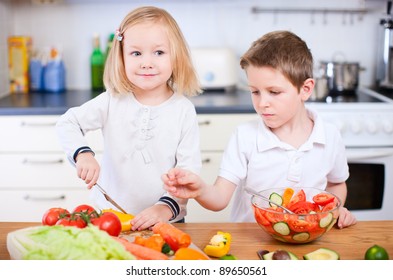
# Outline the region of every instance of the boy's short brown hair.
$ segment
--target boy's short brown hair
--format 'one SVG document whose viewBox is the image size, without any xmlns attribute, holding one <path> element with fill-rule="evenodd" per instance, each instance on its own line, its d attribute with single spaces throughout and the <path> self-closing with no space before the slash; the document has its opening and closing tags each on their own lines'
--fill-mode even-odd
<svg viewBox="0 0 393 280">
<path fill-rule="evenodd" d="M 275 31 L 266 34 L 254 42 L 245 54 L 241 57 L 240 64 L 245 71 L 248 66 L 261 67 L 267 66 L 278 70 L 299 90 L 306 79 L 313 77 L 313 58 L 311 52 L 304 41 L 299 37 L 293 33 L 288 31 Z"/>
</svg>

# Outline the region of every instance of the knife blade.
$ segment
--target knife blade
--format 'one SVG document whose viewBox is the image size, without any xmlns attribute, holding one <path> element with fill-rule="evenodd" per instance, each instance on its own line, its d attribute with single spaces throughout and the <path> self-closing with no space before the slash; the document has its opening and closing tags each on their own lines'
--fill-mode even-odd
<svg viewBox="0 0 393 280">
<path fill-rule="evenodd" d="M 111 198 L 101 186 L 97 183 L 96 182 L 95 186 L 104 196 L 106 200 L 116 207 L 116 208 L 125 214 L 127 214 L 127 212 L 117 203 Z"/>
</svg>

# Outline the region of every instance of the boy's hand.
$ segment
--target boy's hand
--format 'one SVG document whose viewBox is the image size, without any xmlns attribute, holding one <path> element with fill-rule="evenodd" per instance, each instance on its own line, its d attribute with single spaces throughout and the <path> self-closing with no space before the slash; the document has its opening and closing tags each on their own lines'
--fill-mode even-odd
<svg viewBox="0 0 393 280">
<path fill-rule="evenodd" d="M 157 204 L 145 209 L 134 217 L 131 222 L 132 228 L 131 228 L 133 231 L 138 230 L 143 230 L 149 228 L 150 228 L 159 222 L 168 222 L 171 217 L 172 217 L 172 213 L 169 207 L 166 205 Z"/>
<path fill-rule="evenodd" d="M 76 165 L 77 173 L 78 177 L 85 181 L 86 185 L 87 183 L 87 188 L 90 189 L 95 185 L 99 177 L 100 169 L 100 168 L 99 164 L 95 158 L 92 153 L 88 152 L 86 153 L 80 153 L 76 158 Z"/>
<path fill-rule="evenodd" d="M 173 168 L 166 174 L 162 175 L 162 179 L 164 183 L 164 188 L 167 192 L 176 197 L 181 198 L 196 198 L 201 194 L 203 186 L 203 182 L 199 176 L 189 171 L 177 168 Z"/>
<path fill-rule="evenodd" d="M 341 229 L 342 228 L 350 226 L 356 224 L 357 221 L 355 216 L 346 208 L 344 207 L 340 207 L 339 210 L 339 216 L 337 224 L 337 227 Z"/>
</svg>

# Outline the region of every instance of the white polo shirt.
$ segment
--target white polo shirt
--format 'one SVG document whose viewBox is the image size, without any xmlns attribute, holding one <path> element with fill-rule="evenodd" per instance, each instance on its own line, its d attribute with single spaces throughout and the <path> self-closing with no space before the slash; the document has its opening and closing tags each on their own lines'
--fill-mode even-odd
<svg viewBox="0 0 393 280">
<path fill-rule="evenodd" d="M 240 125 L 234 132 L 224 153 L 219 175 L 237 185 L 233 199 L 233 204 L 231 214 L 231 220 L 237 222 L 255 222 L 251 204 L 251 196 L 243 190 L 243 186 L 248 186 L 258 191 L 269 188 L 282 187 L 300 187 L 304 188 L 311 187 L 325 189 L 328 182 L 337 183 L 347 181 L 349 173 L 344 144 L 338 130 L 332 124 L 324 123 L 316 113 L 308 109 L 309 116 L 314 120 L 313 130 L 308 140 L 297 149 L 288 144 L 283 142 L 267 128 L 260 118 Z"/>
</svg>

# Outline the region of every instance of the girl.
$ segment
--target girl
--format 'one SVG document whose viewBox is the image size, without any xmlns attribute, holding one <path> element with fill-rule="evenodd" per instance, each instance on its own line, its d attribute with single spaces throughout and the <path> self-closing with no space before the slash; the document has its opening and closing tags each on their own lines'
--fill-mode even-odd
<svg viewBox="0 0 393 280">
<path fill-rule="evenodd" d="M 175 166 L 199 173 L 201 166 L 199 143 L 199 132 L 195 108 L 184 95 L 193 96 L 201 92 L 186 42 L 176 22 L 170 14 L 164 10 L 154 7 L 141 7 L 131 12 L 125 17 L 116 33 L 114 42 L 107 59 L 104 74 L 104 83 L 106 91 L 81 106 L 69 109 L 59 120 L 56 127 L 60 141 L 69 158 L 76 166 L 78 176 L 86 182 L 88 189 L 92 188 L 92 195 L 99 209 L 114 207 L 93 187 L 98 180 L 112 198 L 129 213 L 135 214 L 132 224 L 132 230 L 140 230 L 148 228 L 160 221 L 182 221 L 186 213 L 186 200 L 174 198 L 163 191 L 160 175 Z M 104 142 L 104 150 L 101 166 L 94 157 L 94 153 L 84 138 L 86 132 L 101 129 Z"/>
</svg>

